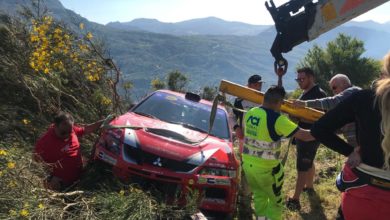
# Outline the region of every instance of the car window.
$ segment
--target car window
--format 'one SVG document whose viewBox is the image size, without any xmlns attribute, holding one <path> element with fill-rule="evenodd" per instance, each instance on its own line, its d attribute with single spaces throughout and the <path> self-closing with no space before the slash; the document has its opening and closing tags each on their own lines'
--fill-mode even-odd
<svg viewBox="0 0 390 220">
<path fill-rule="evenodd" d="M 209 121 L 211 109 L 211 106 L 202 103 L 194 102 L 178 96 L 162 92 L 155 92 L 155 93 L 142 102 L 131 111 L 138 112 L 156 117 L 157 119 L 171 123 L 180 124 L 186 124 L 191 125 L 201 130 L 205 131 L 209 131 Z M 230 139 L 226 113 L 221 109 L 217 109 L 217 111 L 213 127 L 211 134 L 223 139 Z"/>
</svg>

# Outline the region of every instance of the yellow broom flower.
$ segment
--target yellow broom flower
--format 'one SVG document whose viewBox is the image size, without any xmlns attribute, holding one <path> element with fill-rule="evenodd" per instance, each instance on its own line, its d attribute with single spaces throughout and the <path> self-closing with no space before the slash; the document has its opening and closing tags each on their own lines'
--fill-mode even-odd
<svg viewBox="0 0 390 220">
<path fill-rule="evenodd" d="M 86 36 L 87 39 L 90 40 L 93 38 L 93 37 L 92 33 L 88 32 Z"/>
<path fill-rule="evenodd" d="M 7 165 L 8 168 L 11 169 L 15 168 L 15 163 L 13 162 L 8 162 Z"/>
<path fill-rule="evenodd" d="M 29 214 L 28 210 L 24 209 L 23 208 L 20 212 L 20 216 L 25 217 L 27 217 Z"/>
<path fill-rule="evenodd" d="M 6 156 L 7 154 L 7 152 L 5 150 L 1 149 L 0 150 L 0 156 Z"/>
<path fill-rule="evenodd" d="M 44 209 L 45 207 L 41 202 L 38 206 L 39 209 Z"/>
</svg>

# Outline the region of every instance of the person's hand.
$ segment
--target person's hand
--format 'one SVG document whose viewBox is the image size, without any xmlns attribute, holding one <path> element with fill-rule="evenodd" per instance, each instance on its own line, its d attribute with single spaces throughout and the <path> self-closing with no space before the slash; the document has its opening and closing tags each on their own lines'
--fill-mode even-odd
<svg viewBox="0 0 390 220">
<path fill-rule="evenodd" d="M 118 117 L 115 113 L 114 114 L 110 114 L 102 120 L 101 121 L 100 128 L 102 128 L 110 124 L 111 121 Z"/>
<path fill-rule="evenodd" d="M 348 156 L 347 162 L 346 162 L 349 167 L 354 168 L 358 166 L 361 162 L 361 157 L 359 152 L 360 148 L 361 147 L 355 147 L 354 151 Z"/>
<path fill-rule="evenodd" d="M 292 103 L 293 107 L 296 108 L 304 108 L 305 106 L 305 102 L 300 100 L 293 100 Z"/>
<path fill-rule="evenodd" d="M 244 137 L 242 130 L 240 127 L 237 127 L 235 130 L 236 135 L 238 139 L 243 139 Z"/>
<path fill-rule="evenodd" d="M 109 123 L 110 122 L 113 120 L 118 117 L 118 115 L 114 113 L 111 113 L 113 114 L 109 114 L 106 118 L 103 119 L 105 120 Z"/>
<path fill-rule="evenodd" d="M 299 123 L 300 119 L 298 117 L 290 116 L 289 115 L 289 119 L 295 123 Z"/>
</svg>

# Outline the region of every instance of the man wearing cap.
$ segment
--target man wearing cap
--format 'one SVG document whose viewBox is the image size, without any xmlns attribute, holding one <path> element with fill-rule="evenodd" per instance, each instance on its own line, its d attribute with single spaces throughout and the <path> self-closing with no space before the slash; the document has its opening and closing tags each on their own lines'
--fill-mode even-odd
<svg viewBox="0 0 390 220">
<path fill-rule="evenodd" d="M 233 110 L 237 123 L 233 128 L 236 133 L 237 137 L 241 139 L 243 138 L 242 129 L 242 120 L 244 115 L 243 112 L 237 111 L 238 110 Z M 256 74 L 249 77 L 247 87 L 258 91 L 261 91 L 263 80 L 262 82 L 262 77 Z M 234 103 L 234 107 L 239 109 L 248 110 L 253 107 L 258 106 L 258 104 L 239 98 L 236 98 Z"/>
<path fill-rule="evenodd" d="M 251 207 L 251 193 L 243 171 L 241 173 L 240 206 L 240 215 L 246 215 L 240 218 L 247 218 L 246 214 L 247 215 L 252 212 Z M 244 116 L 243 112 L 237 110 L 233 110 L 235 117 L 236 125 L 234 125 L 233 130 L 235 131 L 236 135 L 239 139 L 239 151 L 241 156 L 243 148 L 243 138 L 242 121 Z M 257 75 L 252 75 L 248 80 L 247 87 L 255 90 L 260 91 L 262 87 L 263 82 L 261 76 Z M 236 98 L 234 103 L 234 107 L 239 109 L 248 110 L 259 105 L 255 103 L 240 98 Z"/>
</svg>

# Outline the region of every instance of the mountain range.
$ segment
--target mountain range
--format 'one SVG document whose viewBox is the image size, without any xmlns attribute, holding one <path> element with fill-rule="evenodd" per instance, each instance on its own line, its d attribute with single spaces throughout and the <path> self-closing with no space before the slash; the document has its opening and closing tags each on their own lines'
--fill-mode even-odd
<svg viewBox="0 0 390 220">
<path fill-rule="evenodd" d="M 150 81 L 156 77 L 164 78 L 169 71 L 178 70 L 188 75 L 190 82 L 190 88 L 195 90 L 207 85 L 212 86 L 218 85 L 221 79 L 229 80 L 237 83 L 244 84 L 249 76 L 256 73 L 262 75 L 268 86 L 275 83 L 276 79 L 273 70 L 273 58 L 269 51 L 276 34 L 274 27 L 269 25 L 252 25 L 239 22 L 231 22 L 213 17 L 203 18 L 174 23 L 161 22 L 155 19 L 136 19 L 130 22 L 112 22 L 105 25 L 91 22 L 74 12 L 63 7 L 59 0 L 45 0 L 45 4 L 50 12 L 55 18 L 63 21 L 76 30 L 80 22 L 84 22 L 86 30 L 91 30 L 96 38 L 103 40 L 107 49 L 121 68 L 124 78 L 133 82 L 135 98 L 147 93 L 150 88 Z M 367 50 L 363 55 L 379 59 L 390 50 L 389 38 L 390 40 L 390 22 L 382 24 L 371 21 L 361 22 L 351 21 L 324 34 L 314 41 L 301 44 L 285 55 L 290 67 L 284 81 L 287 89 L 291 90 L 296 88 L 294 69 L 296 64 L 303 58 L 309 48 L 316 44 L 323 46 L 331 40 L 335 39 L 338 33 L 345 33 L 364 41 Z M 0 12 L 16 14 L 21 5 L 30 5 L 30 0 L 0 0 Z"/>
<path fill-rule="evenodd" d="M 260 33 L 271 26 L 269 25 L 254 25 L 238 22 L 227 21 L 214 17 L 209 17 L 205 18 L 193 19 L 185 21 L 173 23 L 169 23 L 161 22 L 155 19 L 148 19 L 142 18 L 138 19 L 128 22 L 111 22 L 106 25 L 112 27 L 124 30 L 137 31 L 144 31 L 181 36 L 182 35 L 234 35 L 239 36 L 252 35 L 256 35 Z"/>
</svg>

